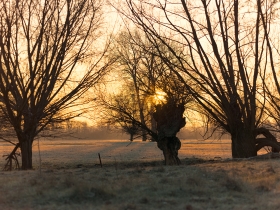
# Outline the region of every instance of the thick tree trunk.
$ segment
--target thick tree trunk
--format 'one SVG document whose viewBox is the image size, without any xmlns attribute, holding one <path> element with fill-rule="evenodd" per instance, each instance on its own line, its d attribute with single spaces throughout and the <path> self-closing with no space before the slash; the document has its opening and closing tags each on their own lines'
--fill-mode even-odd
<svg viewBox="0 0 280 210">
<path fill-rule="evenodd" d="M 21 150 L 22 164 L 22 170 L 26 170 L 33 169 L 32 162 L 32 141 L 31 139 L 27 139 L 27 140 L 21 142 L 20 145 Z"/>
<path fill-rule="evenodd" d="M 166 165 L 179 165 L 180 161 L 178 157 L 178 151 L 181 146 L 181 142 L 176 136 L 180 129 L 185 126 L 186 122 L 183 116 L 185 109 L 183 104 L 178 105 L 171 100 L 169 103 L 161 105 L 161 104 L 156 106 L 156 112 L 152 115 L 157 123 L 157 129 L 158 135 L 157 144 L 159 148 L 163 151 L 164 156 Z"/>
<path fill-rule="evenodd" d="M 239 129 L 239 132 L 232 134 L 232 157 L 235 158 L 246 158 L 250 157 L 257 156 L 257 153 L 255 141 L 255 137 L 253 133 L 246 129 Z"/>
<path fill-rule="evenodd" d="M 180 140 L 176 137 L 164 137 L 157 142 L 158 148 L 160 148 L 163 152 L 164 157 L 165 161 L 165 165 L 178 165 L 181 163 L 179 158 L 178 157 L 178 150 L 180 149 L 181 145 L 181 144 Z"/>
</svg>

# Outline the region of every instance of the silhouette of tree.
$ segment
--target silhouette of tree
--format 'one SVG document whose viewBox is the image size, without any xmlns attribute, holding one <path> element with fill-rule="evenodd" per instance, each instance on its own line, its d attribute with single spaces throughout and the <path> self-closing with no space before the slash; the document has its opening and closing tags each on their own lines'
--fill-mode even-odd
<svg viewBox="0 0 280 210">
<path fill-rule="evenodd" d="M 13 0 L 9 1 L 1 1 L 0 8 L 0 106 L 14 130 L 18 140 L 22 161 L 21 169 L 32 169 L 32 144 L 36 136 L 48 125 L 54 122 L 59 123 L 79 115 L 83 112 L 83 108 L 74 108 L 83 103 L 82 96 L 86 91 L 99 81 L 112 61 L 101 62 L 105 56 L 105 50 L 97 50 L 102 48 L 100 41 L 98 45 L 94 41 L 99 38 L 102 19 L 101 2 L 85 0 L 48 0 L 44 1 L 36 0 L 30 0 L 22 1 Z"/>
<path fill-rule="evenodd" d="M 153 46 L 143 32 L 137 31 L 121 32 L 117 37 L 116 44 L 111 52 L 118 57 L 117 65 L 116 69 L 120 70 L 123 81 L 120 91 L 105 98 L 102 90 L 100 101 L 104 108 L 104 118 L 106 122 L 121 127 L 125 132 L 130 134 L 130 140 L 133 140 L 134 136 L 144 136 L 146 140 L 146 135 L 158 143 L 158 147 L 163 151 L 166 164 L 179 164 L 178 151 L 181 148 L 170 142 L 173 142 L 179 145 L 180 141 L 176 136 L 177 132 L 186 124 L 179 123 L 181 127 L 176 125 L 176 120 L 181 121 L 185 108 L 184 108 L 178 119 L 175 119 L 175 124 L 170 124 L 167 118 L 165 123 L 160 123 L 156 121 L 161 119 L 158 114 L 160 106 L 167 107 L 171 104 L 174 109 L 164 109 L 170 116 L 178 114 L 176 107 L 183 107 L 191 101 L 191 97 L 187 92 L 180 80 L 171 72 L 166 64 L 159 57 Z M 161 131 L 163 126 L 172 126 L 168 128 L 177 130 L 170 136 Z M 167 138 L 172 139 L 172 141 L 167 140 Z M 157 120 L 154 118 L 156 113 Z"/>
<path fill-rule="evenodd" d="M 275 1 L 249 1 L 243 2 L 236 0 L 232 1 L 216 0 L 187 1 L 183 0 L 175 4 L 169 1 L 153 1 L 151 2 L 126 0 L 127 7 L 118 9 L 124 16 L 132 21 L 146 33 L 162 60 L 178 78 L 202 109 L 201 113 L 208 117 L 208 121 L 217 128 L 221 128 L 231 135 L 232 147 L 232 158 L 244 158 L 256 156 L 258 149 L 268 144 L 274 147 L 275 151 L 279 151 L 279 145 L 271 133 L 262 123 L 265 115 L 266 99 L 264 94 L 269 69 L 273 69 L 275 84 L 278 84 L 276 72 L 272 63 L 273 58 L 271 49 L 273 45 L 270 32 L 278 5 Z M 184 55 L 188 55 L 188 59 L 177 51 L 175 47 L 170 45 L 171 41 L 175 42 L 184 49 Z M 176 61 L 168 59 L 166 51 L 162 51 L 162 44 L 172 54 Z M 260 134 L 266 137 L 261 139 Z M 189 80 L 193 81 L 190 86 Z"/>
</svg>

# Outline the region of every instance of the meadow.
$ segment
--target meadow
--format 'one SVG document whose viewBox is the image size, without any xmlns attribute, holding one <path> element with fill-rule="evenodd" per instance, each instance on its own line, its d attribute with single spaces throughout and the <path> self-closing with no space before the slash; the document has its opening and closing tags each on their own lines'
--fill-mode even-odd
<svg viewBox="0 0 280 210">
<path fill-rule="evenodd" d="M 181 166 L 163 166 L 163 155 L 154 142 L 144 142 L 138 141 L 132 142 L 117 140 L 42 140 L 34 143 L 34 170 L 26 171 L 0 171 L 0 203 L 1 209 L 101 209 L 107 210 L 166 209 L 181 209 L 185 210 L 206 209 L 280 209 L 279 197 L 280 193 L 280 162 L 278 158 L 256 158 L 232 160 L 230 156 L 230 144 L 227 140 L 213 141 L 183 140 L 179 156 L 182 162 Z M 9 152 L 11 148 L 8 144 L 2 143 L 0 147 L 1 156 Z M 1 166 L 5 164 L 3 156 L 0 161 Z M 102 164 L 101 168 L 98 153 L 100 154 Z"/>
</svg>

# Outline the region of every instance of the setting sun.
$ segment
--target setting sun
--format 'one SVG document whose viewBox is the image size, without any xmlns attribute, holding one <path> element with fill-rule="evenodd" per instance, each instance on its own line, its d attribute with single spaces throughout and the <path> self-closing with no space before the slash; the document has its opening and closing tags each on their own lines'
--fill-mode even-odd
<svg viewBox="0 0 280 210">
<path fill-rule="evenodd" d="M 160 90 L 157 90 L 154 96 L 153 96 L 155 104 L 157 104 L 162 103 L 166 101 L 166 93 Z"/>
</svg>

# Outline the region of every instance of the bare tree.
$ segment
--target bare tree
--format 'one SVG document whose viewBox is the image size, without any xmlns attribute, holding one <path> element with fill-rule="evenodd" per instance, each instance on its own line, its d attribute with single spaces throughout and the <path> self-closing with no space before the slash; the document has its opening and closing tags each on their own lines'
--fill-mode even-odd
<svg viewBox="0 0 280 210">
<path fill-rule="evenodd" d="M 124 81 L 120 92 L 108 98 L 100 97 L 100 102 L 104 107 L 105 119 L 112 124 L 119 126 L 126 132 L 130 134 L 130 140 L 133 140 L 133 135 L 147 135 L 152 139 L 157 142 L 159 148 L 163 151 L 166 164 L 171 165 L 180 163 L 178 156 L 178 151 L 180 148 L 180 141 L 176 136 L 180 129 L 185 126 L 185 118 L 183 117 L 185 109 L 185 105 L 190 102 L 191 97 L 187 92 L 180 80 L 171 72 L 166 64 L 161 60 L 149 39 L 140 30 L 132 32 L 128 30 L 127 32 L 121 32 L 118 37 L 117 42 L 112 53 L 118 56 L 117 68 L 121 73 L 121 77 Z M 172 60 L 172 56 L 170 56 L 169 60 Z M 162 98 L 161 102 L 158 97 Z M 177 51 L 181 50 L 178 47 Z"/>
<path fill-rule="evenodd" d="M 120 88 L 119 93 L 113 93 L 104 95 L 104 92 L 101 93 L 98 100 L 98 104 L 102 105 L 102 109 L 101 114 L 103 116 L 101 122 L 102 124 L 106 124 L 113 128 L 121 130 L 126 133 L 130 135 L 129 141 L 133 141 L 136 138 L 142 137 L 144 130 L 145 136 L 147 131 L 143 129 L 135 124 L 135 120 L 144 125 L 146 124 L 147 118 L 146 113 L 144 116 L 144 123 L 141 119 L 138 106 L 137 99 L 133 90 L 135 85 L 131 84 L 129 86 L 128 81 L 124 87 Z"/>
<path fill-rule="evenodd" d="M 268 62 L 267 67 L 269 69 L 269 73 L 264 82 L 265 89 L 263 92 L 263 97 L 267 99 L 266 112 L 268 116 L 267 123 L 268 125 L 276 134 L 279 133 L 280 119 L 280 103 L 279 99 L 280 93 L 280 85 L 278 76 L 279 74 L 279 61 L 280 55 L 279 50 L 280 46 L 279 37 L 279 14 L 280 6 L 278 2 L 269 2 L 268 0 L 269 4 L 265 7 L 260 4 L 259 8 L 260 14 L 260 21 L 263 26 L 266 30 L 264 34 L 264 42 L 267 46 L 265 51 Z M 265 138 L 259 139 L 258 149 L 259 149 L 265 146 L 271 147 L 274 152 L 279 150 L 277 141 L 274 135 L 272 135 L 266 131 L 267 135 L 265 135 Z"/>
<path fill-rule="evenodd" d="M 157 50 L 161 58 L 185 85 L 186 89 L 190 92 L 202 109 L 202 111 L 217 128 L 221 128 L 231 135 L 232 147 L 232 157 L 237 158 L 245 158 L 257 155 L 257 150 L 268 142 L 273 142 L 275 150 L 279 152 L 279 146 L 275 138 L 270 141 L 272 134 L 268 129 L 262 126 L 266 101 L 264 91 L 268 73 L 268 69 L 273 68 L 268 61 L 273 59 L 269 52 L 271 39 L 268 35 L 271 29 L 273 14 L 279 6 L 275 1 L 250 1 L 205 0 L 188 2 L 183 0 L 177 3 L 157 0 L 152 2 L 126 0 L 130 12 L 122 10 L 123 14 L 144 30 Z M 175 48 L 165 40 L 173 40 L 184 48 L 184 53 L 188 55 L 188 59 L 178 54 Z M 160 47 L 162 44 L 166 46 L 176 59 L 176 62 L 170 61 Z M 191 86 L 186 78 L 190 79 L 196 84 Z M 267 138 L 257 138 L 262 134 Z"/>
<path fill-rule="evenodd" d="M 101 40 L 97 43 L 100 33 L 102 14 L 101 9 L 102 3 L 97 0 L 47 0 L 43 1 L 35 0 L 18 1 L 14 0 L 8 0 L 0 2 L 0 92 L 1 108 L 15 132 L 21 152 L 22 164 L 21 168 L 24 170 L 32 168 L 32 144 L 36 136 L 48 125 L 54 122 L 62 122 L 81 114 L 84 108 L 76 106 L 83 105 L 82 95 L 102 77 L 111 61 L 103 61 L 105 50 Z"/>
<path fill-rule="evenodd" d="M 122 84 L 119 93 L 111 94 L 111 98 L 106 101 L 111 100 L 111 104 L 126 106 L 130 113 L 144 125 L 151 128 L 155 133 L 155 127 L 152 115 L 154 107 L 154 100 L 153 98 L 156 93 L 156 85 L 155 85 L 160 70 L 163 66 L 158 62 L 159 60 L 153 53 L 150 45 L 145 37 L 145 34 L 139 30 L 135 29 L 126 29 L 120 31 L 115 37 L 111 52 L 112 56 L 116 56 L 117 58 L 115 75 L 119 75 L 118 81 Z M 134 139 L 133 135 L 141 136 L 143 141 L 147 141 L 148 136 L 146 129 L 137 128 L 132 124 L 122 123 L 118 120 L 116 121 L 111 118 L 119 119 L 112 113 L 108 115 L 108 111 L 106 115 L 111 123 L 119 122 L 116 124 L 121 125 L 125 132 L 132 134 L 130 140 Z"/>
<path fill-rule="evenodd" d="M 156 62 L 152 53 L 147 54 L 145 49 L 143 47 L 148 47 L 147 43 L 141 36 L 141 32 L 136 30 L 133 31 L 125 30 L 120 32 L 117 36 L 115 40 L 114 51 L 111 51 L 118 56 L 118 61 L 122 76 L 126 84 L 131 82 L 130 90 L 128 94 L 133 97 L 133 104 L 137 106 L 137 110 L 139 118 L 142 124 L 146 124 L 148 120 L 146 114 L 147 116 L 147 101 L 149 97 L 155 93 L 155 88 L 154 81 L 156 80 L 154 70 L 151 66 L 155 64 Z M 147 135 L 145 130 L 142 130 L 142 140 L 145 141 L 147 140 Z M 132 131 L 136 129 L 130 129 Z"/>
</svg>

